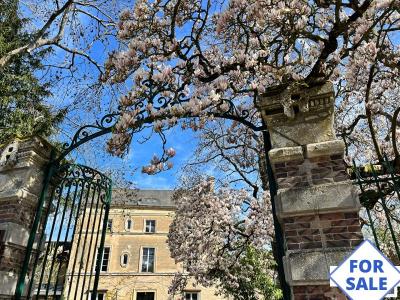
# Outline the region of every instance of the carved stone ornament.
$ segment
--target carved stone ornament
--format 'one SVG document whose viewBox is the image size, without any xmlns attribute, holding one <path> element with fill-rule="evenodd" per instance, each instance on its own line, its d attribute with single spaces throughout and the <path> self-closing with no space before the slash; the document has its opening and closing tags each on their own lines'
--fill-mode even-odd
<svg viewBox="0 0 400 300">
<path fill-rule="evenodd" d="M 335 139 L 333 127 L 334 97 L 333 85 L 329 82 L 322 85 L 310 87 L 299 85 L 290 85 L 286 87 L 278 87 L 269 90 L 266 94 L 259 98 L 257 105 L 261 111 L 262 116 L 270 131 L 273 148 L 291 147 L 327 141 Z"/>
<path fill-rule="evenodd" d="M 14 166 L 17 162 L 17 158 L 19 145 L 19 141 L 15 140 L 4 148 L 2 150 L 0 157 L 0 167 L 10 167 Z"/>
</svg>

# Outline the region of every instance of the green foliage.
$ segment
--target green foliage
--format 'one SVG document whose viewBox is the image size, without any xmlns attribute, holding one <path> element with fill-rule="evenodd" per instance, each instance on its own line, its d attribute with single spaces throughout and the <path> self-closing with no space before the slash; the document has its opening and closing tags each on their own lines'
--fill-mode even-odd
<svg viewBox="0 0 400 300">
<path fill-rule="evenodd" d="M 42 69 L 41 61 L 48 52 L 47 50 L 33 53 L 24 52 L 12 58 L 4 68 L 0 68 L 0 144 L 5 143 L 16 136 L 23 137 L 36 134 L 44 136 L 48 136 L 56 124 L 63 118 L 65 111 L 61 111 L 57 113 L 53 113 L 49 107 L 45 105 L 43 101 L 50 95 L 49 88 L 49 84 L 40 82 L 35 76 L 35 72 Z M 19 0 L 2 0 L 0 3 L 0 57 L 30 42 L 34 37 L 23 30 L 27 20 L 21 19 L 18 14 L 18 10 Z"/>
<path fill-rule="evenodd" d="M 248 276 L 243 276 L 239 275 L 238 278 L 241 278 L 239 285 L 239 288 L 235 289 L 230 285 L 224 285 L 224 281 L 222 284 L 227 295 L 233 296 L 234 300 L 277 300 L 282 299 L 282 292 L 274 281 L 273 277 L 274 270 L 276 266 L 270 251 L 263 250 L 259 250 L 249 246 L 247 247 L 245 255 L 241 259 L 241 265 L 247 269 L 249 268 L 252 272 L 246 272 Z M 239 268 L 235 271 L 239 274 L 243 273 L 243 269 Z"/>
</svg>

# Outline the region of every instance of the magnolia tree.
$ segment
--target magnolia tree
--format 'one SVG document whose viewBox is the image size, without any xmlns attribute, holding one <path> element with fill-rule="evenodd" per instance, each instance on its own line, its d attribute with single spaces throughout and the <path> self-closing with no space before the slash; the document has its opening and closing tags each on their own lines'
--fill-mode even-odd
<svg viewBox="0 0 400 300">
<path fill-rule="evenodd" d="M 254 130 L 259 129 L 260 121 L 247 123 L 244 117 L 254 117 L 256 113 L 254 106 L 257 96 L 273 85 L 284 84 L 291 88 L 331 80 L 336 83 L 337 100 L 338 128 L 348 145 L 365 146 L 352 149 L 352 153 L 369 146 L 371 141 L 380 157 L 382 147 L 389 142 L 396 153 L 397 100 L 400 62 L 397 36 L 399 27 L 399 1 L 272 1 L 184 1 L 136 1 L 134 8 L 123 11 L 120 17 L 118 36 L 126 48 L 110 55 L 103 79 L 115 83 L 130 81 L 133 89 L 120 100 L 121 117 L 109 142 L 109 150 L 116 155 L 123 155 L 127 150 L 133 134 L 140 131 L 147 124 L 152 124 L 155 132 L 162 136 L 164 131 L 178 124 L 197 130 L 218 116 L 240 121 Z M 143 171 L 153 173 L 167 167 L 164 163 L 170 158 L 165 152 Z M 282 99 L 285 109 L 291 105 L 292 99 Z"/>
<path fill-rule="evenodd" d="M 219 143 L 210 144 L 225 153 L 232 151 L 240 156 L 239 160 L 224 160 L 230 170 L 247 168 L 245 156 L 249 152 L 239 154 L 244 147 L 233 147 L 250 140 L 258 153 L 263 152 L 260 131 L 269 125 L 263 124 L 255 105 L 256 99 L 272 86 L 282 85 L 293 91 L 322 83 L 328 80 L 334 82 L 336 94 L 336 129 L 347 145 L 347 154 L 362 159 L 382 158 L 384 151 L 399 163 L 399 157 L 396 142 L 399 136 L 397 129 L 399 112 L 398 105 L 400 57 L 399 46 L 400 0 L 341 0 L 337 1 L 315 0 L 271 0 L 189 1 L 185 0 L 155 1 L 140 0 L 120 15 L 118 34 L 123 49 L 110 54 L 102 80 L 114 84 L 127 83 L 131 90 L 120 98 L 120 118 L 108 143 L 108 150 L 115 155 L 121 156 L 127 153 L 133 136 L 149 127 L 162 139 L 162 153 L 152 158 L 149 164 L 143 167 L 143 173 L 155 174 L 173 166 L 169 161 L 176 153 L 168 147 L 165 132 L 175 126 L 205 131 L 222 118 L 228 128 L 235 128 L 218 137 Z M 212 270 L 202 256 L 204 252 L 215 265 L 229 274 L 229 264 L 235 265 L 237 241 L 260 247 L 269 241 L 266 232 L 257 232 L 248 239 L 240 233 L 246 230 L 250 217 L 261 213 L 259 222 L 267 222 L 265 199 L 258 194 L 256 180 L 249 185 L 254 198 L 243 193 L 223 190 L 214 195 L 204 183 L 197 184 L 185 195 L 177 198 L 178 209 L 170 237 L 173 256 L 180 261 L 194 260 L 193 274 L 200 283 L 208 284 Z M 261 171 L 265 170 L 265 157 L 254 155 L 250 162 L 261 161 L 256 170 L 265 190 L 268 183 Z M 292 99 L 284 96 L 281 100 L 286 114 L 290 117 Z M 242 222 L 240 231 L 220 230 L 218 226 L 235 229 L 234 222 Z M 184 237 L 194 243 L 193 249 L 185 243 Z M 226 251 L 226 256 L 215 257 L 218 251 Z M 203 230 L 208 227 L 212 229 L 212 236 Z M 238 216 L 239 209 L 250 208 Z M 258 233 L 263 234 L 265 239 L 259 240 Z M 232 250 L 229 242 L 234 236 Z M 193 226 L 185 229 L 185 222 Z M 233 285 L 238 282 L 233 275 Z M 212 220 L 222 221 L 215 225 Z M 229 143 L 233 148 L 225 149 Z"/>
<path fill-rule="evenodd" d="M 269 199 L 265 197 L 256 198 L 252 197 L 244 190 L 233 190 L 227 187 L 222 187 L 216 194 L 212 180 L 201 179 L 197 181 L 189 180 L 184 189 L 176 191 L 175 200 L 177 208 L 176 215 L 170 229 L 168 242 L 172 257 L 178 262 L 183 262 L 186 272 L 177 274 L 172 283 L 170 290 L 173 294 L 184 289 L 188 283 L 189 275 L 197 282 L 205 286 L 217 285 L 219 292 L 229 295 L 236 295 L 234 291 L 243 290 L 245 285 L 255 284 L 253 288 L 245 292 L 246 298 L 236 297 L 234 299 L 254 299 L 249 296 L 263 291 L 267 299 L 272 299 L 279 294 L 274 287 L 271 259 L 266 248 L 271 239 L 273 230 L 271 213 L 269 207 Z M 267 279 L 264 283 L 268 288 L 257 286 L 256 281 L 261 274 Z M 258 253 L 256 262 L 249 260 Z M 259 265 L 263 267 L 258 270 Z M 248 259 L 248 263 L 243 263 Z"/>
<path fill-rule="evenodd" d="M 171 293 L 177 293 L 188 284 L 190 276 L 194 276 L 196 281 L 206 284 L 216 283 L 219 292 L 237 299 L 278 299 L 282 296 L 277 283 L 276 264 L 272 256 L 273 223 L 269 195 L 264 193 L 263 180 L 259 177 L 266 177 L 261 136 L 237 122 L 227 123 L 217 119 L 213 124 L 208 124 L 199 132 L 197 148 L 193 157 L 183 169 L 181 190 L 174 197 L 178 209 L 173 225 L 170 229 L 169 245 L 175 259 L 186 267 L 184 272 L 177 275 L 171 287 Z M 211 171 L 218 176 L 207 182 L 204 175 Z M 256 232 L 254 226 L 264 226 L 264 232 Z M 257 219 L 257 224 L 245 221 L 248 217 Z M 210 241 L 209 237 L 218 237 L 217 244 Z M 190 222 L 190 230 L 181 230 Z M 207 260 L 212 255 L 218 260 Z M 214 206 L 222 204 L 224 209 Z M 187 241 L 181 244 L 177 239 Z M 256 205 L 248 205 L 252 200 Z M 245 197 L 238 197 L 239 192 Z M 209 201 L 216 205 L 209 205 Z M 194 245 L 192 239 L 198 244 Z M 196 212 L 190 209 L 192 206 Z M 231 220 L 226 222 L 220 220 Z"/>
<path fill-rule="evenodd" d="M 198 144 L 193 156 L 185 165 L 182 170 L 182 177 L 189 177 L 193 174 L 208 174 L 211 169 L 213 174 L 220 174 L 215 179 L 219 185 L 223 185 L 227 183 L 231 186 L 240 187 L 245 187 L 253 196 L 257 198 L 262 190 L 267 190 L 267 186 L 262 183 L 268 184 L 265 163 L 265 152 L 263 149 L 262 135 L 237 122 L 232 122 L 228 124 L 222 120 L 216 120 L 213 124 L 209 124 L 200 131 L 197 137 Z"/>
</svg>

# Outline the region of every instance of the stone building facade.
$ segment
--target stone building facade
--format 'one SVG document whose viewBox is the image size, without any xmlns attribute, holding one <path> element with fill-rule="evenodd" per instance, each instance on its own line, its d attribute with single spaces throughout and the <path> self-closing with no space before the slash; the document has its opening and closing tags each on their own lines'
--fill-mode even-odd
<svg viewBox="0 0 400 300">
<path fill-rule="evenodd" d="M 172 220 L 175 208 L 171 198 L 174 191 L 166 190 L 132 190 L 121 189 L 113 191 L 110 213 L 105 242 L 105 250 L 102 260 L 98 291 L 98 300 L 108 299 L 119 300 L 165 300 L 169 299 L 168 289 L 172 279 L 177 271 L 183 272 L 182 266 L 175 264 L 174 260 L 170 257 L 170 253 L 166 242 L 170 224 Z M 213 300 L 226 299 L 214 294 L 216 290 L 199 286 L 188 285 L 184 295 L 173 299 L 202 300 Z M 77 250 L 72 247 L 72 257 Z M 67 271 L 66 287 L 69 282 Z M 70 295 L 74 295 L 73 290 Z"/>
</svg>

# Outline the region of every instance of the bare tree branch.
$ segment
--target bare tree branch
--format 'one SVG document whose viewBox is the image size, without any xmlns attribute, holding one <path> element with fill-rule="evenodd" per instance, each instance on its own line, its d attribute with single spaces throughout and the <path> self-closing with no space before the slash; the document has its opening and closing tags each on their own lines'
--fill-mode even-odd
<svg viewBox="0 0 400 300">
<path fill-rule="evenodd" d="M 73 5 L 73 0 L 68 0 L 62 7 L 53 12 L 49 18 L 43 26 L 34 36 L 33 40 L 29 43 L 13 50 L 8 53 L 0 58 L 0 69 L 4 68 L 9 61 L 15 56 L 20 54 L 24 52 L 30 52 L 41 47 L 49 45 L 58 43 L 62 38 L 64 33 L 64 29 L 68 19 L 68 13 Z M 55 22 L 60 15 L 63 15 L 58 30 L 57 34 L 52 38 L 44 38 L 45 35 L 48 34 L 48 30 Z"/>
</svg>

